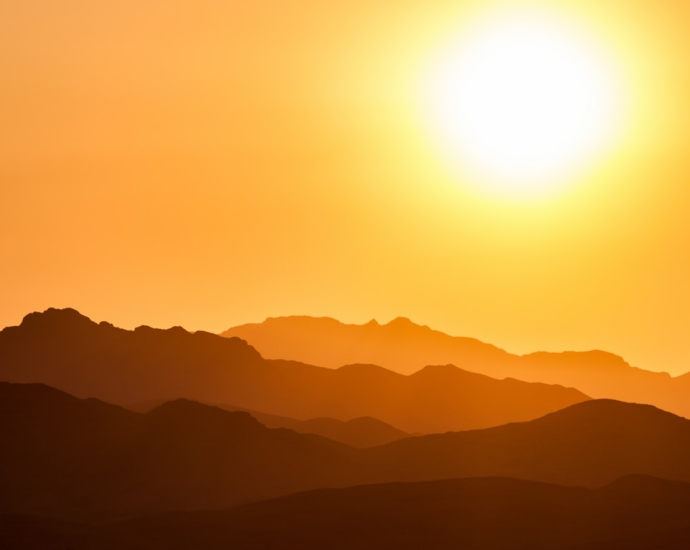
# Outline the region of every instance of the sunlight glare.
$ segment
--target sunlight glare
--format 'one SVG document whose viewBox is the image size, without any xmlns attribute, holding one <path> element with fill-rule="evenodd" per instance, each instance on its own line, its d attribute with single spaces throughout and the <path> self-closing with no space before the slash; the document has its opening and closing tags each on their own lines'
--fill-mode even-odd
<svg viewBox="0 0 690 550">
<path fill-rule="evenodd" d="M 458 40 L 449 45 L 437 59 L 425 81 L 425 103 L 443 147 L 451 155 L 453 162 L 482 182 L 482 186 L 501 193 L 522 194 L 552 190 L 598 159 L 613 146 L 620 131 L 624 95 L 616 69 L 604 50 L 595 40 L 562 18 L 542 12 L 509 11 L 483 18 Z"/>
</svg>

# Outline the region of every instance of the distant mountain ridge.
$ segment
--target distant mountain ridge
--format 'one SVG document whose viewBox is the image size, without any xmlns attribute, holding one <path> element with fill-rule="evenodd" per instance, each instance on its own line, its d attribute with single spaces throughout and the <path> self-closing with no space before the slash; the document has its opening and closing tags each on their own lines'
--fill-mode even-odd
<svg viewBox="0 0 690 550">
<path fill-rule="evenodd" d="M 331 418 L 317 418 L 306 420 L 298 420 L 291 418 L 268 414 L 230 405 L 217 404 L 208 404 L 232 412 L 247 412 L 265 426 L 272 429 L 283 428 L 290 429 L 300 433 L 319 435 L 356 448 L 364 448 L 382 445 L 410 436 L 410 435 L 392 426 L 372 417 L 363 417 L 342 421 Z M 138 412 L 148 412 L 165 403 L 165 399 L 131 405 L 126 408 Z"/>
<path fill-rule="evenodd" d="M 221 333 L 227 337 L 239 337 L 251 344 L 266 358 L 290 359 L 331 368 L 353 363 L 372 363 L 403 374 L 412 373 L 427 365 L 452 364 L 462 369 L 499 379 L 510 378 L 576 388 L 593 398 L 607 398 L 651 404 L 690 418 L 690 373 L 673 379 L 669 374 L 647 371 L 631 366 L 620 357 L 604 351 L 572 352 L 537 352 L 521 356 L 511 354 L 497 347 L 472 338 L 450 336 L 425 326 L 420 326 L 405 318 L 399 318 L 382 325 L 374 321 L 361 325 L 349 325 L 330 318 L 316 318 L 304 316 L 268 318 L 264 322 L 238 326 Z"/>
<path fill-rule="evenodd" d="M 297 433 L 290 430 L 266 428 L 247 413 L 226 411 L 184 399 L 167 403 L 143 415 L 93 399 L 81 400 L 44 385 L 0 383 L 0 514 L 28 514 L 85 520 L 124 517 L 168 511 L 211 509 L 318 488 L 339 487 L 376 483 L 426 481 L 466 477 L 507 477 L 562 485 L 603 486 L 631 473 L 690 482 L 690 421 L 651 407 L 605 400 L 580 403 L 533 421 L 480 430 L 408 438 L 370 449 L 355 449 L 318 436 Z"/>
<path fill-rule="evenodd" d="M 251 346 L 239 338 L 225 338 L 205 332 L 190 333 L 179 327 L 163 330 L 141 327 L 129 332 L 106 323 L 96 324 L 74 310 L 49 310 L 28 315 L 20 326 L 7 328 L 0 332 L 0 380 L 19 383 L 44 383 L 80 397 L 94 397 L 122 405 L 151 400 L 183 397 L 207 403 L 230 403 L 235 406 L 300 420 L 328 417 L 343 421 L 370 416 L 408 433 L 430 433 L 479 428 L 532 419 L 590 398 L 578 390 L 553 385 L 533 384 L 512 380 L 499 381 L 450 366 L 429 366 L 410 376 L 404 376 L 374 365 L 350 365 L 334 370 L 292 361 L 266 360 Z"/>
</svg>

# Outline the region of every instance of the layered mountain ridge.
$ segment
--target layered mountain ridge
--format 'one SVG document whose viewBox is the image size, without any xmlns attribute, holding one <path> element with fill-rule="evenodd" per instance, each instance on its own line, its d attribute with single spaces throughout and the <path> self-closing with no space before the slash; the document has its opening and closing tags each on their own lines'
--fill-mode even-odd
<svg viewBox="0 0 690 550">
<path fill-rule="evenodd" d="M 452 364 L 467 371 L 479 373 L 498 379 L 510 378 L 576 388 L 593 398 L 608 398 L 626 401 L 652 404 L 686 417 L 690 417 L 690 373 L 673 379 L 668 373 L 652 372 L 631 366 L 620 357 L 606 351 L 564 352 L 537 352 L 519 356 L 472 338 L 451 336 L 424 326 L 420 326 L 405 318 L 398 318 L 384 325 L 374 321 L 361 325 L 344 324 L 334 319 L 302 316 L 267 318 L 264 322 L 233 327 L 221 334 L 227 337 L 240 337 L 256 348 L 264 357 L 305 361 L 315 365 L 333 368 L 350 363 L 373 363 L 403 374 L 410 374 L 427 365 Z"/>
<path fill-rule="evenodd" d="M 291 418 L 263 413 L 244 408 L 226 404 L 211 403 L 211 405 L 227 411 L 238 412 L 246 412 L 265 426 L 272 429 L 281 428 L 290 429 L 297 432 L 318 435 L 358 448 L 365 448 L 384 444 L 407 437 L 410 435 L 392 426 L 372 417 L 361 417 L 352 419 L 348 421 L 342 421 L 331 418 L 315 418 L 307 420 L 298 420 Z M 148 412 L 165 403 L 165 400 L 157 400 L 129 405 L 128 409 L 137 412 Z"/>
<path fill-rule="evenodd" d="M 529 420 L 590 398 L 576 389 L 510 380 L 501 381 L 450 366 L 427 367 L 412 375 L 405 376 L 374 365 L 350 365 L 335 370 L 292 361 L 266 360 L 251 346 L 239 338 L 225 338 L 205 332 L 190 333 L 179 327 L 164 330 L 141 327 L 129 332 L 106 323 L 96 324 L 74 310 L 51 310 L 28 315 L 20 326 L 7 328 L 0 332 L 0 380 L 19 383 L 43 383 L 80 397 L 93 397 L 123 405 L 152 400 L 169 400 L 182 397 L 208 403 L 228 403 L 234 406 L 302 420 L 326 417 L 346 421 L 362 417 L 372 417 L 407 433 L 430 433 L 489 427 L 509 422 Z"/>
<path fill-rule="evenodd" d="M 85 520 L 124 517 L 169 511 L 215 509 L 312 489 L 392 482 L 414 482 L 470 477 L 506 477 L 564 485 L 598 487 L 630 474 L 640 474 L 690 483 L 690 421 L 652 407 L 604 400 L 580 403 L 535 420 L 480 430 L 412 437 L 369 449 L 356 449 L 316 435 L 301 434 L 285 429 L 268 429 L 245 412 L 232 412 L 186 400 L 175 400 L 142 415 L 93 399 L 82 400 L 43 385 L 0 383 L 0 513 L 38 515 Z"/>
</svg>

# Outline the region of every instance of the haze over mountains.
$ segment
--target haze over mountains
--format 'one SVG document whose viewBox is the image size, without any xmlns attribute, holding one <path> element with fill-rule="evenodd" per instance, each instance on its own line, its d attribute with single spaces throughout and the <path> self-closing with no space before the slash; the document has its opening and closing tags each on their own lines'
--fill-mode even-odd
<svg viewBox="0 0 690 550">
<path fill-rule="evenodd" d="M 150 400 L 167 400 L 183 397 L 207 403 L 221 403 L 301 420 L 327 417 L 344 421 L 367 416 L 375 418 L 407 433 L 430 433 L 480 428 L 533 419 L 590 398 L 576 389 L 509 379 L 501 381 L 450 366 L 428 366 L 407 377 L 374 365 L 349 365 L 336 370 L 290 361 L 266 360 L 252 347 L 238 338 L 225 338 L 205 332 L 190 333 L 178 327 L 163 331 L 142 326 L 130 332 L 105 323 L 96 324 L 74 310 L 50 310 L 27 315 L 20 326 L 7 328 L 0 332 L 0 380 L 23 383 L 43 383 L 80 397 L 96 397 L 112 403 L 125 405 Z"/>
<path fill-rule="evenodd" d="M 292 359 L 330 368 L 352 363 L 372 363 L 403 374 L 412 373 L 427 365 L 452 364 L 467 371 L 484 374 L 499 379 L 509 377 L 521 380 L 574 387 L 594 398 L 609 398 L 632 402 L 649 403 L 683 416 L 690 417 L 690 373 L 674 378 L 666 373 L 652 372 L 630 366 L 621 357 L 601 351 L 552 353 L 540 352 L 518 356 L 472 338 L 455 337 L 416 324 L 405 318 L 398 318 L 383 326 L 374 321 L 361 325 L 348 325 L 333 319 L 301 316 L 268 318 L 262 323 L 237 326 L 222 333 L 225 337 L 240 337 L 256 348 L 266 358 Z"/>
</svg>

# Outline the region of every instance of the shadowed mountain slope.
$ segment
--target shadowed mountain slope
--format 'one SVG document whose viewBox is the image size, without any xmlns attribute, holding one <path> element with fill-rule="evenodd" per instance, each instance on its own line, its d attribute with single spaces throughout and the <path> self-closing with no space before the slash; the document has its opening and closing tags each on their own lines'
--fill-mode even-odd
<svg viewBox="0 0 690 550">
<path fill-rule="evenodd" d="M 80 397 L 97 397 L 113 403 L 128 403 L 168 397 L 205 397 L 217 400 L 223 393 L 217 388 L 230 384 L 233 371 L 246 370 L 264 362 L 258 352 L 240 339 L 223 340 L 209 333 L 199 332 L 191 334 L 178 326 L 165 331 L 143 326 L 131 331 L 117 328 L 105 322 L 97 324 L 72 309 L 50 309 L 42 313 L 33 313 L 26 316 L 20 326 L 6 328 L 0 332 L 0 379 L 12 382 L 39 382 L 58 388 Z"/>
<path fill-rule="evenodd" d="M 503 476 L 568 485 L 599 486 L 629 474 L 643 474 L 690 482 L 690 421 L 654 408 L 611 401 L 587 401 L 530 422 L 482 430 L 408 438 L 379 447 L 358 450 L 321 437 L 265 427 L 246 413 L 228 411 L 184 400 L 167 403 L 143 415 L 95 400 L 80 400 L 46 386 L 0 383 L 0 512 L 77 518 L 120 517 L 159 511 L 209 509 L 311 489 L 397 481 L 421 481 L 467 477 Z"/>
<path fill-rule="evenodd" d="M 431 435 L 397 441 L 382 447 L 364 450 L 367 460 L 383 466 L 389 481 L 412 481 L 471 476 L 504 476 L 567 485 L 600 486 L 628 474 L 641 474 L 690 482 L 690 421 L 648 405 L 632 404 L 609 400 L 591 400 L 529 422 L 517 423 L 481 430 Z"/>
<path fill-rule="evenodd" d="M 0 511 L 76 517 L 130 515 L 163 510 L 216 508 L 258 498 L 265 498 L 311 488 L 348 485 L 363 479 L 353 464 L 354 449 L 318 436 L 299 434 L 289 430 L 269 430 L 245 412 L 230 412 L 185 400 L 167 403 L 145 414 L 139 414 L 93 399 L 81 400 L 47 386 L 0 383 Z"/>
<path fill-rule="evenodd" d="M 264 360 L 256 350 L 238 338 L 226 338 L 202 332 L 190 333 L 179 327 L 167 330 L 140 327 L 133 331 L 122 330 L 105 323 L 97 324 L 73 310 L 53 310 L 27 315 L 20 326 L 7 328 L 0 332 L 0 380 L 21 383 L 44 383 L 80 397 L 93 397 L 120 404 L 183 397 L 209 403 L 231 403 L 236 406 L 300 420 L 328 418 L 344 421 L 362 417 L 373 417 L 409 433 L 429 433 L 485 427 L 532 419 L 587 399 L 586 395 L 574 389 L 508 380 L 500 381 L 452 367 L 428 367 L 410 376 L 404 376 L 374 365 L 351 365 L 335 370 L 295 362 Z"/>
<path fill-rule="evenodd" d="M 648 403 L 690 418 L 690 374 L 673 379 L 668 374 L 647 371 L 630 366 L 621 357 L 601 351 L 552 353 L 542 352 L 518 356 L 472 338 L 455 337 L 416 324 L 405 318 L 398 318 L 383 326 L 373 321 L 363 325 L 347 325 L 333 319 L 292 316 L 266 319 L 263 323 L 244 325 L 232 328 L 221 335 L 228 337 L 240 337 L 256 348 L 264 357 L 290 359 L 331 368 L 352 363 L 372 363 L 407 375 L 427 365 L 442 364 L 453 364 L 463 369 L 501 379 L 509 377 L 521 380 L 574 387 L 594 398 L 609 398 L 632 402 Z"/>
<path fill-rule="evenodd" d="M 302 421 L 291 418 L 268 414 L 230 405 L 220 404 L 210 404 L 227 411 L 240 411 L 247 412 L 265 426 L 272 429 L 283 428 L 290 429 L 300 433 L 305 433 L 319 435 L 356 448 L 364 448 L 382 445 L 404 438 L 410 435 L 387 424 L 371 417 L 360 417 L 345 422 L 331 418 L 319 418 Z M 166 401 L 156 400 L 128 406 L 127 409 L 139 412 L 147 412 L 162 404 Z"/>
<path fill-rule="evenodd" d="M 314 491 L 247 505 L 224 511 L 166 514 L 94 528 L 33 518 L 0 517 L 0 534 L 14 549 L 39 550 L 70 547 L 79 550 L 113 549 L 151 550 L 157 548 L 176 550 L 235 548 L 328 549 L 374 548 L 378 549 L 469 548 L 480 550 L 516 549 L 615 550 L 681 549 L 690 546 L 690 485 L 634 475 L 597 490 L 564 487 L 504 478 L 483 478 L 404 484 L 389 484 Z"/>
</svg>

